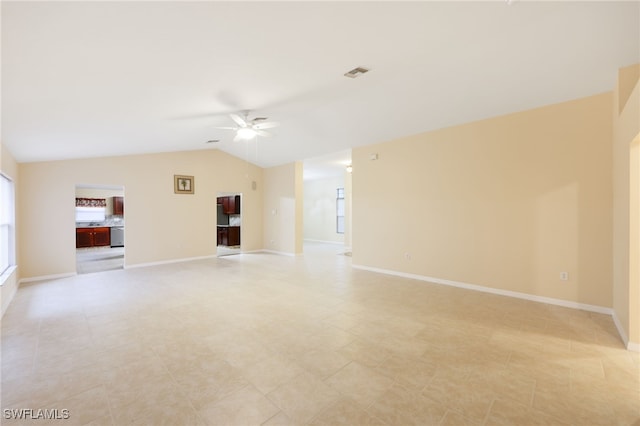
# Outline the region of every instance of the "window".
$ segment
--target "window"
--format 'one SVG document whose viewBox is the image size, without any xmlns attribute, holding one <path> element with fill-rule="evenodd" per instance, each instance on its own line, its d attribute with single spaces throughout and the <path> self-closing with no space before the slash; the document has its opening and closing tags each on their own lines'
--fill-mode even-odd
<svg viewBox="0 0 640 426">
<path fill-rule="evenodd" d="M 104 222 L 106 218 L 106 208 L 102 207 L 76 207 L 75 218 L 76 222 Z"/>
<path fill-rule="evenodd" d="M 344 234 L 345 209 L 344 188 L 338 188 L 337 191 L 336 208 L 337 214 L 336 212 L 337 219 L 336 224 L 337 222 L 337 233 Z"/>
<path fill-rule="evenodd" d="M 82 198 L 76 197 L 75 201 L 76 207 L 76 211 L 75 216 L 76 222 L 104 222 L 106 218 L 106 198 Z"/>
<path fill-rule="evenodd" d="M 13 182 L 4 175 L 0 174 L 0 275 L 4 273 L 15 262 L 14 257 L 15 248 L 14 239 L 14 195 Z"/>
</svg>

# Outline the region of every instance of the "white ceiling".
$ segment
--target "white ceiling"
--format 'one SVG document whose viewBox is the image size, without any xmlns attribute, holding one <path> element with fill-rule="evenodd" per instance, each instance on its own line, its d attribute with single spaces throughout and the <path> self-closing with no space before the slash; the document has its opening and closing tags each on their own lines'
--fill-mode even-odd
<svg viewBox="0 0 640 426">
<path fill-rule="evenodd" d="M 18 2 L 2 1 L 2 140 L 19 162 L 168 151 L 219 149 L 266 167 L 305 159 L 412 134 L 613 90 L 618 68 L 640 62 L 640 2 L 628 2 L 402 2 Z M 281 123 L 271 138 L 248 144 L 232 142 L 233 132 L 213 128 L 233 124 L 226 114 L 245 110 Z M 358 65 L 372 69 L 369 73 L 354 80 L 342 75 Z M 221 139 L 219 144 L 204 144 L 209 139 Z"/>
</svg>

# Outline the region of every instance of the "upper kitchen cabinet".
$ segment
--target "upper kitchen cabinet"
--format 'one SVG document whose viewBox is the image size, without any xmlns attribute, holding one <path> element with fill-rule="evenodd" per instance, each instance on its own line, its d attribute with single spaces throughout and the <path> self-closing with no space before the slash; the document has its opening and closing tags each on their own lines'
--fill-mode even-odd
<svg viewBox="0 0 640 426">
<path fill-rule="evenodd" d="M 218 197 L 217 202 L 223 206 L 223 213 L 229 215 L 236 214 L 240 214 L 240 195 L 233 196 Z"/>
<path fill-rule="evenodd" d="M 124 197 L 120 196 L 114 196 L 116 197 L 112 197 L 113 207 L 113 215 L 120 215 L 120 216 L 124 215 Z"/>
</svg>

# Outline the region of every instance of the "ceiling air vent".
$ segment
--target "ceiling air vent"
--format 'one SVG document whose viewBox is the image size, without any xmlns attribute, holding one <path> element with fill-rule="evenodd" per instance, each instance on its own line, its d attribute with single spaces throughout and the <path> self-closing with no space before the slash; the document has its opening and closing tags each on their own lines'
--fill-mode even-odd
<svg viewBox="0 0 640 426">
<path fill-rule="evenodd" d="M 353 69 L 344 74 L 345 77 L 354 78 L 355 78 L 369 71 L 369 69 L 362 67 L 357 67 Z"/>
</svg>

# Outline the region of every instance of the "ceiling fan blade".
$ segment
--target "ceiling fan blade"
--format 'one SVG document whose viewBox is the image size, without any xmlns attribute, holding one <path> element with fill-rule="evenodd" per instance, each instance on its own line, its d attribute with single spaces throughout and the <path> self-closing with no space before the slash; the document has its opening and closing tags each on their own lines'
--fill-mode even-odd
<svg viewBox="0 0 640 426">
<path fill-rule="evenodd" d="M 254 128 L 255 131 L 258 136 L 265 137 L 271 137 L 272 135 L 268 132 L 262 130 L 258 130 Z"/>
<path fill-rule="evenodd" d="M 231 130 L 237 130 L 237 128 L 235 127 L 214 127 L 214 129 Z"/>
<path fill-rule="evenodd" d="M 280 126 L 279 125 L 279 123 L 275 122 L 264 122 L 266 123 L 261 123 L 253 125 L 252 127 L 255 129 L 260 130 L 272 128 Z"/>
<path fill-rule="evenodd" d="M 235 122 L 241 127 L 247 127 L 247 122 L 241 117 L 236 114 L 231 113 L 229 115 L 232 119 Z"/>
</svg>

